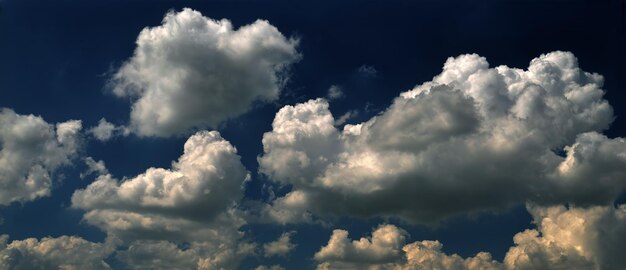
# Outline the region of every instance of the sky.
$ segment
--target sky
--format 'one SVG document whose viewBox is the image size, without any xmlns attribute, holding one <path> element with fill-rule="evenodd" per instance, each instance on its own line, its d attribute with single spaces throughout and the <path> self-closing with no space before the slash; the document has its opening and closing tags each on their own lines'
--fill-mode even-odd
<svg viewBox="0 0 626 270">
<path fill-rule="evenodd" d="M 1 0 L 0 9 L 0 269 L 578 269 L 626 269 L 626 239 L 626 0 L 552 0 L 338 1 L 142 1 L 65 1 Z"/>
</svg>

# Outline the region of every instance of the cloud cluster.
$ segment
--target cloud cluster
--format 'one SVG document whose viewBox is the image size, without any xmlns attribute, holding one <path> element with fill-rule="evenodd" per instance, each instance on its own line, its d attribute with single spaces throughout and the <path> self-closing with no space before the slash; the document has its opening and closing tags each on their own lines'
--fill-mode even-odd
<svg viewBox="0 0 626 270">
<path fill-rule="evenodd" d="M 137 46 L 133 55 L 114 75 L 111 81 L 113 91 L 117 96 L 135 98 L 130 117 L 130 130 L 141 136 L 169 136 L 185 133 L 194 128 L 216 127 L 219 123 L 248 111 L 255 101 L 266 102 L 276 100 L 284 82 L 286 69 L 300 57 L 296 49 L 297 40 L 288 39 L 267 21 L 259 20 L 234 30 L 231 22 L 225 19 L 219 21 L 204 17 L 200 12 L 186 8 L 179 12 L 168 12 L 160 26 L 143 29 L 136 40 Z"/>
<path fill-rule="evenodd" d="M 407 233 L 403 230 L 393 225 L 381 225 L 373 231 L 371 239 L 364 237 L 359 240 L 351 241 L 348 237 L 348 232 L 344 230 L 334 230 L 328 244 L 320 249 L 314 256 L 315 260 L 319 262 L 317 269 L 417 269 L 444 269 L 448 270 L 475 269 L 500 269 L 501 264 L 491 259 L 491 254 L 482 252 L 473 257 L 464 259 L 457 255 L 446 255 L 441 251 L 442 245 L 439 241 L 418 241 L 406 245 Z"/>
<path fill-rule="evenodd" d="M 429 223 L 457 214 L 488 210 L 502 210 L 513 205 L 531 202 L 544 205 L 569 202 L 581 205 L 606 204 L 615 199 L 626 187 L 626 142 L 621 138 L 610 139 L 601 134 L 614 119 L 612 108 L 603 97 L 602 76 L 580 70 L 575 56 L 566 52 L 553 52 L 533 59 L 527 70 L 500 66 L 490 69 L 487 60 L 477 55 L 464 55 L 446 60 L 441 74 L 409 91 L 403 93 L 382 113 L 361 124 L 347 125 L 341 131 L 336 128 L 326 100 L 320 99 L 282 108 L 276 115 L 271 130 L 263 136 L 264 154 L 258 158 L 261 173 L 278 182 L 292 185 L 299 198 L 298 207 L 282 208 L 310 211 L 319 216 L 396 216 L 412 222 Z M 281 217 L 299 217 L 297 213 L 281 211 L 270 207 L 275 213 L 290 213 Z"/>
<path fill-rule="evenodd" d="M 617 208 L 597 206 L 586 208 L 556 206 L 550 207 L 528 206 L 537 228 L 518 233 L 514 238 L 515 245 L 508 250 L 503 263 L 493 260 L 488 252 L 480 252 L 473 257 L 463 258 L 456 254 L 448 255 L 441 251 L 443 245 L 438 241 L 418 241 L 405 245 L 406 233 L 393 225 L 381 225 L 373 231 L 371 238 L 362 238 L 357 241 L 350 241 L 347 230 L 335 230 L 328 243 L 316 253 L 314 258 L 319 262 L 318 269 L 428 269 L 456 270 L 501 269 L 513 270 L 536 269 L 623 269 L 626 265 L 626 259 L 620 254 L 626 247 L 626 206 L 622 205 Z"/>
<path fill-rule="evenodd" d="M 32 115 L 19 115 L 12 110 L 3 107 L 0 111 L 0 205 L 7 205 L 13 202 L 20 202 L 31 201 L 41 197 L 49 195 L 54 183 L 54 174 L 56 170 L 65 165 L 69 165 L 79 149 L 81 144 L 80 139 L 81 121 L 73 120 L 54 125 L 46 122 L 40 117 Z"/>
<path fill-rule="evenodd" d="M 196 264 L 201 268 L 224 267 L 229 268 L 241 258 L 237 254 L 251 249 L 240 243 L 241 233 L 237 229 L 245 223 L 234 204 L 243 197 L 242 186 L 249 177 L 248 171 L 242 165 L 236 149 L 216 132 L 201 131 L 190 137 L 184 145 L 184 152 L 178 160 L 172 163 L 172 169 L 150 168 L 140 175 L 120 181 L 109 174 L 102 174 L 92 183 L 84 189 L 78 190 L 72 195 L 72 207 L 86 210 L 84 218 L 87 222 L 106 231 L 109 237 L 130 245 L 128 250 L 120 253 L 120 258 L 131 264 L 147 265 L 151 263 L 155 265 L 175 262 L 195 258 L 188 263 Z M 176 244 L 186 243 L 190 246 L 185 250 L 181 250 Z"/>
<path fill-rule="evenodd" d="M 105 244 L 89 242 L 79 237 L 69 236 L 63 236 L 56 238 L 45 237 L 40 240 L 34 238 L 30 238 L 23 240 L 18 240 L 7 243 L 8 236 L 3 234 L 0 238 L 0 269 L 26 270 L 39 269 L 59 269 L 68 270 L 91 269 L 112 269 L 103 259 L 114 250 Z"/>
</svg>

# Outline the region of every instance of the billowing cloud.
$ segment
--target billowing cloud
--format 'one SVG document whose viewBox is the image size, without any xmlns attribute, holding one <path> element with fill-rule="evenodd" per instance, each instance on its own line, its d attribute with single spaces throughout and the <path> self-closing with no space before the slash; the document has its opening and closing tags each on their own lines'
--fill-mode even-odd
<svg viewBox="0 0 626 270">
<path fill-rule="evenodd" d="M 322 247 L 313 257 L 319 262 L 318 269 L 435 269 L 450 270 L 499 269 L 514 270 L 539 269 L 625 269 L 626 259 L 621 254 L 626 248 L 626 205 L 615 208 L 611 206 L 577 207 L 552 206 L 548 207 L 530 206 L 528 208 L 537 227 L 514 235 L 514 245 L 506 254 L 503 263 L 493 260 L 489 253 L 480 252 L 473 257 L 463 258 L 456 254 L 448 255 L 441 251 L 443 245 L 438 241 L 418 241 L 405 245 L 406 233 L 393 225 L 382 225 L 373 231 L 372 237 L 353 241 L 348 238 L 348 232 L 344 230 L 335 230 L 326 246 Z"/>
<path fill-rule="evenodd" d="M 314 257 L 319 263 L 316 269 L 426 269 L 458 270 L 465 269 L 500 269 L 501 264 L 491 259 L 491 254 L 482 252 L 473 257 L 464 259 L 457 255 L 447 255 L 441 252 L 442 244 L 437 241 L 419 241 L 406 245 L 407 233 L 403 230 L 393 225 L 381 225 L 373 231 L 371 239 L 364 237 L 359 240 L 351 241 L 348 237 L 348 232 L 344 230 L 334 230 L 328 244 L 320 249 Z"/>
<path fill-rule="evenodd" d="M 537 228 L 519 233 L 514 237 L 515 246 L 508 251 L 504 260 L 506 267 L 510 269 L 624 269 L 626 265 L 626 258 L 621 254 L 626 248 L 626 205 L 622 205 L 616 208 L 596 206 L 588 208 L 545 207 L 530 206 L 529 210 L 532 215 Z"/>
<path fill-rule="evenodd" d="M 263 245 L 264 253 L 266 257 L 279 256 L 285 256 L 289 253 L 296 248 L 296 244 L 291 242 L 291 237 L 295 234 L 295 230 L 290 232 L 285 232 L 275 241 L 270 242 Z"/>
<path fill-rule="evenodd" d="M 84 220 L 106 231 L 109 238 L 116 239 L 131 246 L 127 251 L 119 252 L 121 258 L 130 264 L 147 265 L 175 265 L 177 261 L 195 258 L 190 263 L 204 269 L 212 269 L 216 267 L 231 268 L 244 257 L 236 255 L 248 249 L 241 240 L 242 234 L 238 229 L 245 223 L 239 212 L 234 206 L 243 196 L 243 184 L 249 177 L 248 171 L 242 165 L 236 149 L 216 132 L 201 131 L 190 137 L 184 145 L 184 152 L 178 160 L 172 163 L 172 169 L 150 168 L 140 175 L 120 181 L 107 174 L 102 174 L 92 183 L 84 189 L 77 190 L 72 197 L 72 206 L 86 210 Z M 177 244 L 186 244 L 188 249 L 179 248 Z M 156 267 L 163 270 L 168 267 Z M 174 248 L 179 251 L 171 252 Z"/>
<path fill-rule="evenodd" d="M 139 35 L 134 54 L 114 75 L 111 81 L 113 92 L 118 96 L 135 98 L 130 117 L 130 130 L 141 136 L 167 136 L 185 133 L 195 128 L 216 127 L 219 123 L 248 111 L 255 101 L 266 102 L 276 100 L 285 81 L 285 70 L 300 57 L 296 49 L 297 40 L 287 38 L 266 20 L 259 20 L 235 30 L 230 21 L 223 19 L 218 21 L 205 17 L 199 12 L 186 8 L 179 12 L 169 12 L 165 17 L 161 26 L 144 28 Z"/>
<path fill-rule="evenodd" d="M 318 99 L 280 109 L 272 123 L 273 130 L 263 136 L 264 154 L 258 158 L 261 173 L 278 182 L 293 185 L 294 191 L 283 198 L 298 194 L 299 206 L 284 209 L 308 211 L 320 216 L 396 216 L 412 222 L 430 223 L 452 215 L 485 210 L 499 210 L 528 202 L 543 205 L 568 202 L 580 205 L 606 204 L 613 201 L 626 187 L 626 142 L 621 138 L 608 138 L 600 133 L 614 120 L 612 108 L 603 97 L 602 76 L 582 71 L 572 53 L 554 52 L 533 59 L 527 70 L 501 66 L 490 69 L 487 60 L 477 55 L 464 55 L 446 60 L 441 74 L 409 91 L 403 93 L 382 113 L 361 124 L 347 125 L 341 131 L 336 128 L 326 100 Z M 284 218 L 300 216 L 294 211 L 273 211 L 283 214 L 281 223 L 293 221 Z"/>
<path fill-rule="evenodd" d="M 48 123 L 38 116 L 16 114 L 13 110 L 5 108 L 0 110 L 0 205 L 6 205 L 12 202 L 22 202 L 34 200 L 40 197 L 49 195 L 54 183 L 54 174 L 56 170 L 65 165 L 69 165 L 79 149 L 81 144 L 80 139 L 81 121 L 73 120 L 54 125 Z"/>
<path fill-rule="evenodd" d="M 279 265 L 273 265 L 268 267 L 268 266 L 261 265 L 261 266 L 256 267 L 255 270 L 285 270 L 285 268 Z"/>
<path fill-rule="evenodd" d="M 63 236 L 56 238 L 45 237 L 40 240 L 34 238 L 30 238 L 23 240 L 18 240 L 7 243 L 8 236 L 3 234 L 0 238 L 0 268 L 17 270 L 50 269 L 76 270 L 83 269 L 112 269 L 103 259 L 113 251 L 110 247 L 105 244 L 89 242 L 79 237 L 69 236 Z"/>
</svg>

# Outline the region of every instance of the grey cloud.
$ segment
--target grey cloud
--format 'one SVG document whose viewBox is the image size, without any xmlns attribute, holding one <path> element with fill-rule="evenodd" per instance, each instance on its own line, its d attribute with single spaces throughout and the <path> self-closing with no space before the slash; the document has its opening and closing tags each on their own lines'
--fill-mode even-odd
<svg viewBox="0 0 626 270">
<path fill-rule="evenodd" d="M 275 116 L 272 131 L 265 134 L 263 140 L 264 154 L 258 158 L 261 172 L 273 180 L 292 186 L 300 199 L 297 207 L 283 208 L 282 222 L 300 222 L 296 217 L 307 211 L 319 216 L 396 216 L 411 222 L 431 223 L 453 215 L 479 211 L 504 210 L 511 206 L 531 202 L 544 205 L 569 202 L 584 205 L 605 204 L 615 199 L 626 187 L 626 142 L 621 138 L 608 138 L 600 134 L 614 119 L 612 108 L 603 97 L 602 76 L 579 70 L 576 57 L 566 52 L 552 52 L 532 60 L 527 70 L 505 67 L 489 68 L 487 60 L 477 55 L 464 55 L 446 60 L 441 74 L 396 98 L 390 107 L 380 114 L 361 124 L 344 126 L 342 131 L 336 129 L 326 100 L 320 99 L 282 108 Z M 566 158 L 555 154 L 554 149 L 566 149 Z"/>
</svg>

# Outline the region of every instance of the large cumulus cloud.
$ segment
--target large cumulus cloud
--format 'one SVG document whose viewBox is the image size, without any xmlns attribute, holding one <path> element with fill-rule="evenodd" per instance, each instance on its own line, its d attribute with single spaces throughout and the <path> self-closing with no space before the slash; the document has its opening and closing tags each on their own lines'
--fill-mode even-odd
<svg viewBox="0 0 626 270">
<path fill-rule="evenodd" d="M 61 167 L 70 164 L 80 147 L 80 139 L 81 121 L 73 120 L 56 124 L 50 124 L 38 116 L 17 114 L 12 109 L 2 108 L 0 112 L 0 205 L 6 205 L 16 201 L 21 202 L 30 201 L 40 197 L 49 195 L 54 183 L 53 179 L 55 171 Z"/>
<path fill-rule="evenodd" d="M 403 93 L 382 113 L 361 124 L 347 125 L 341 131 L 336 128 L 326 100 L 320 99 L 282 108 L 276 115 L 272 130 L 263 136 L 264 154 L 258 158 L 261 172 L 273 180 L 292 185 L 299 198 L 296 205 L 284 205 L 287 200 L 280 201 L 279 209 L 270 206 L 266 213 L 286 213 L 279 218 L 300 216 L 292 210 L 310 211 L 318 215 L 397 216 L 413 222 L 433 222 L 451 215 L 483 210 L 501 210 L 513 205 L 528 202 L 547 204 L 570 202 L 580 205 L 605 204 L 615 199 L 626 187 L 626 142 L 621 138 L 608 138 L 601 134 L 614 119 L 612 108 L 603 97 L 603 76 L 581 70 L 573 53 L 553 52 L 533 59 L 526 70 L 502 66 L 490 68 L 485 58 L 475 55 L 464 55 L 446 60 L 441 74 L 409 91 Z"/>
<path fill-rule="evenodd" d="M 587 208 L 556 206 L 549 207 L 529 206 L 529 210 L 537 227 L 517 234 L 513 237 L 515 245 L 507 252 L 503 262 L 494 261 L 489 253 L 481 252 L 472 257 L 464 258 L 456 254 L 448 255 L 441 250 L 443 246 L 439 241 L 425 240 L 406 244 L 407 234 L 401 229 L 393 225 L 381 225 L 372 232 L 372 236 L 351 241 L 348 237 L 348 232 L 344 230 L 335 230 L 326 245 L 313 256 L 319 262 L 318 269 L 428 269 L 457 270 L 500 269 L 513 270 L 538 269 L 625 269 L 626 259 L 620 254 L 626 247 L 626 207 L 622 205 L 616 208 L 612 206 L 596 206 Z"/>
<path fill-rule="evenodd" d="M 130 129 L 141 136 L 168 136 L 184 133 L 194 128 L 216 127 L 222 121 L 247 112 L 255 101 L 265 102 L 277 99 L 285 79 L 284 72 L 289 65 L 300 58 L 296 50 L 297 40 L 288 39 L 267 21 L 259 20 L 235 30 L 230 21 L 224 19 L 219 21 L 204 17 L 199 12 L 186 8 L 179 12 L 169 12 L 165 17 L 161 26 L 146 28 L 139 34 L 134 54 L 114 75 L 110 83 L 116 96 L 137 98 L 132 106 L 130 121 Z"/>
<path fill-rule="evenodd" d="M 96 226 L 107 232 L 109 238 L 129 247 L 128 251 L 118 251 L 120 259 L 132 265 L 153 265 L 151 269 L 166 269 L 165 265 L 174 265 L 178 261 L 193 258 L 189 263 L 203 269 L 212 269 L 218 267 L 232 268 L 242 257 L 236 255 L 250 249 L 241 242 L 242 232 L 237 230 L 245 223 L 235 205 L 243 196 L 242 188 L 244 183 L 249 177 L 248 171 L 242 165 L 236 149 L 216 132 L 201 131 L 190 137 L 184 145 L 184 152 L 178 160 L 172 163 L 172 169 L 150 168 L 138 176 L 117 180 L 103 170 L 101 175 L 85 189 L 77 190 L 72 197 L 72 206 L 86 210 L 84 218 L 88 223 Z M 180 249 L 181 244 L 188 245 L 185 250 Z"/>
</svg>

